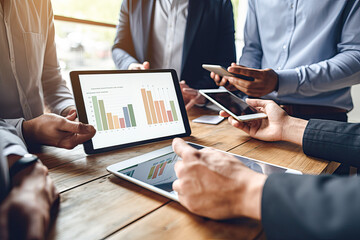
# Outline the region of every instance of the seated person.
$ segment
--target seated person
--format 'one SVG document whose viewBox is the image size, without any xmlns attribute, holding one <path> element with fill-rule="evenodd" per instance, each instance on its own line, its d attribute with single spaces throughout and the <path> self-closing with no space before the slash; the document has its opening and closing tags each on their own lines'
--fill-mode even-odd
<svg viewBox="0 0 360 240">
<path fill-rule="evenodd" d="M 58 203 L 59 195 L 53 184 L 48 174 L 48 170 L 35 156 L 28 154 L 26 147 L 23 142 L 16 134 L 16 129 L 0 119 L 0 239 L 6 240 L 9 239 L 44 239 L 48 228 L 51 217 L 51 211 L 52 207 L 58 207 L 53 203 Z"/>
<path fill-rule="evenodd" d="M 34 140 L 33 143 L 52 145 L 59 147 L 72 148 L 78 144 L 90 139 L 95 134 L 95 130 L 92 126 L 75 123 L 71 125 L 67 122 L 76 120 L 76 112 L 72 95 L 62 78 L 56 53 L 53 14 L 50 0 L 40 0 L 35 4 L 31 0 L 20 1 L 0 0 L 0 11 L 0 87 L 0 118 L 17 128 L 17 135 L 24 139 L 23 134 L 29 134 L 25 138 Z M 58 115 L 43 115 L 45 106 L 53 113 Z"/>
<path fill-rule="evenodd" d="M 305 119 L 315 118 L 342 121 L 347 121 L 347 114 L 353 107 L 351 95 L 351 86 L 360 83 L 360 30 L 358 26 L 360 19 L 360 5 L 358 1 L 301 1 L 291 2 L 280 0 L 269 1 L 251 0 L 249 4 L 244 36 L 245 45 L 239 63 L 241 67 L 234 64 L 227 70 L 231 72 L 248 76 L 256 79 L 252 82 L 233 77 L 226 77 L 222 79 L 218 76 L 212 75 L 218 85 L 230 84 L 249 96 L 273 100 L 280 104 L 290 115 Z"/>
<path fill-rule="evenodd" d="M 358 223 L 360 219 L 360 176 L 344 177 L 327 175 L 315 176 L 308 175 L 276 174 L 268 176 L 257 173 L 244 166 L 240 161 L 228 154 L 209 149 L 197 150 L 189 146 L 182 139 L 174 139 L 173 144 L 174 151 L 184 160 L 176 163 L 175 168 L 178 179 L 173 184 L 174 190 L 178 192 L 179 201 L 192 212 L 215 219 L 246 217 L 261 220 L 268 239 L 358 239 L 360 234 Z M 312 120 L 308 121 L 291 117 L 273 101 L 248 99 L 247 103 L 267 114 L 269 118 L 250 122 L 240 123 L 229 116 L 229 122 L 234 126 L 244 131 L 254 138 L 266 141 L 287 141 L 301 145 L 305 153 L 312 156 L 360 167 L 360 124 L 354 124 L 325 120 Z M 228 117 L 227 113 L 221 112 L 222 117 Z"/>
<path fill-rule="evenodd" d="M 117 29 L 117 33 L 112 51 L 113 59 L 117 68 L 134 70 L 145 69 L 175 69 L 181 82 L 183 96 L 188 109 L 194 103 L 200 103 L 205 100 L 194 89 L 218 88 L 207 72 L 201 67 L 204 63 L 228 66 L 235 60 L 234 25 L 232 4 L 230 0 L 171 0 L 146 1 L 136 0 L 124 0 L 121 7 L 119 22 Z"/>
</svg>

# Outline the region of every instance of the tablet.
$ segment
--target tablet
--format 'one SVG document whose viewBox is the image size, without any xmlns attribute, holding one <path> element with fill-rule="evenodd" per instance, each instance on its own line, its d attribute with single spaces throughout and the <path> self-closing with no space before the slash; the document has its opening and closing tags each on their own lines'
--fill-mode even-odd
<svg viewBox="0 0 360 240">
<path fill-rule="evenodd" d="M 255 109 L 249 105 L 243 100 L 227 90 L 222 88 L 218 89 L 213 89 L 199 90 L 199 93 L 206 97 L 210 101 L 219 107 L 230 115 L 236 120 L 241 122 L 244 121 L 250 121 L 250 120 L 266 118 L 268 116 L 264 113 L 260 113 Z"/>
<path fill-rule="evenodd" d="M 131 159 L 129 159 L 112 165 L 106 168 L 110 173 L 157 193 L 173 200 L 178 201 L 177 193 L 172 188 L 172 184 L 177 178 L 174 169 L 175 162 L 182 160 L 173 152 L 172 145 Z M 278 166 L 253 159 L 229 153 L 226 153 L 232 155 L 244 163 L 244 165 L 257 172 L 268 175 L 275 173 L 288 173 L 301 175 L 302 173 L 299 171 Z M 203 146 L 189 142 L 186 142 L 191 146 L 199 150 L 205 147 Z"/>
<path fill-rule="evenodd" d="M 103 152 L 177 137 L 189 136 L 191 132 L 179 84 L 175 70 L 151 70 L 129 71 L 112 70 L 108 71 L 75 71 L 70 73 L 71 81 L 73 89 L 79 121 L 93 125 L 97 131 L 93 138 L 83 144 L 86 153 L 91 154 Z"/>
</svg>

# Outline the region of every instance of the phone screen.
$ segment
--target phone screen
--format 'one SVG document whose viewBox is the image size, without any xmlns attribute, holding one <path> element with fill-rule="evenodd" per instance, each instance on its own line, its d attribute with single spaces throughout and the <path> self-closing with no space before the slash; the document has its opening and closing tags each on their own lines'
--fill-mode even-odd
<svg viewBox="0 0 360 240">
<path fill-rule="evenodd" d="M 230 111 L 237 116 L 244 115 L 259 113 L 254 108 L 250 106 L 245 102 L 241 99 L 233 94 L 228 92 L 215 92 L 211 93 L 207 92 L 206 95 L 210 96 L 210 97 Z"/>
</svg>

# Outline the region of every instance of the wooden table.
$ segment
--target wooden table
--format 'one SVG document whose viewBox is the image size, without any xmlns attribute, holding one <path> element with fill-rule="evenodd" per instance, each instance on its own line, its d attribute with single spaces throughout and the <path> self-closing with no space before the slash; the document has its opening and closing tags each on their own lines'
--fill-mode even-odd
<svg viewBox="0 0 360 240">
<path fill-rule="evenodd" d="M 243 218 L 224 221 L 213 221 L 190 213 L 178 203 L 126 181 L 109 174 L 106 170 L 107 166 L 151 151 L 171 144 L 171 140 L 97 155 L 86 156 L 81 145 L 72 150 L 68 150 L 46 147 L 38 155 L 49 169 L 49 173 L 61 195 L 61 201 L 59 214 L 48 235 L 49 239 L 160 239 L 261 239 L 265 238 L 260 222 Z M 208 125 L 191 122 L 192 135 L 184 139 L 203 145 L 208 146 L 302 171 L 307 174 L 331 173 L 336 169 L 337 164 L 305 156 L 299 146 L 284 142 L 268 143 L 252 139 L 242 132 L 229 125 L 226 120 L 218 125 Z M 218 114 L 209 110 L 194 108 L 188 112 L 190 120 L 205 114 Z"/>
</svg>

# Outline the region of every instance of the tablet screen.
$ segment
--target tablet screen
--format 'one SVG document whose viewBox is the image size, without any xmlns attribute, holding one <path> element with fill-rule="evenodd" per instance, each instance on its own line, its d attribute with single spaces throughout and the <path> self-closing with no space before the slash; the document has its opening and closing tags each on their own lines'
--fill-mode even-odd
<svg viewBox="0 0 360 240">
<path fill-rule="evenodd" d="M 92 141 L 92 147 L 94 151 L 101 149 L 132 143 L 141 143 L 153 139 L 184 134 L 187 132 L 186 126 L 188 122 L 185 110 L 180 108 L 179 98 L 175 84 L 179 84 L 173 79 L 174 75 L 171 71 L 164 71 L 162 72 L 126 72 L 106 74 L 83 73 L 78 75 L 78 80 L 80 85 L 83 102 L 86 114 L 87 122 L 95 127 L 97 132 Z"/>
<path fill-rule="evenodd" d="M 208 93 L 204 93 L 209 96 L 217 102 L 219 103 L 227 109 L 237 116 L 251 114 L 257 113 L 257 111 L 250 106 L 244 101 L 238 97 L 228 92 L 206 92 Z"/>
<path fill-rule="evenodd" d="M 166 154 L 136 165 L 130 167 L 125 169 L 119 170 L 118 172 L 129 176 L 143 182 L 159 188 L 165 191 L 170 193 L 174 193 L 172 186 L 173 182 L 177 179 L 174 169 L 174 165 L 179 160 L 178 156 L 173 152 L 169 152 L 171 153 Z"/>
</svg>

